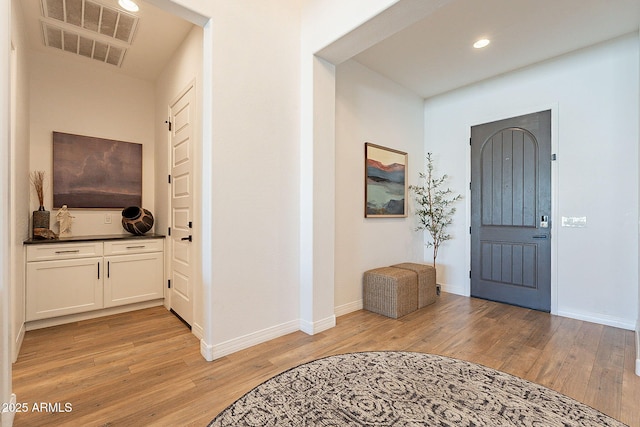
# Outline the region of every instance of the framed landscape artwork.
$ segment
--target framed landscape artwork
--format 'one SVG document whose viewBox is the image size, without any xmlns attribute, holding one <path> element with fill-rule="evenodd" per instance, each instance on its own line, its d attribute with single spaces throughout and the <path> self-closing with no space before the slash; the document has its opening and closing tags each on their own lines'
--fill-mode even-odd
<svg viewBox="0 0 640 427">
<path fill-rule="evenodd" d="M 142 144 L 133 143 L 57 132 L 53 132 L 53 208 L 59 208 L 65 205 L 70 208 L 90 208 L 119 209 L 130 206 L 142 206 Z"/>
<path fill-rule="evenodd" d="M 365 143 L 365 217 L 407 217 L 407 167 L 408 157 L 407 153 L 370 143 Z"/>
</svg>

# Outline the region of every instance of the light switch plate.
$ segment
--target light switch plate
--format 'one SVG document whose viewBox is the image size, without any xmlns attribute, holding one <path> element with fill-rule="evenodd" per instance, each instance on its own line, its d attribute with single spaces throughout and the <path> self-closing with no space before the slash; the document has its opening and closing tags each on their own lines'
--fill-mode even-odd
<svg viewBox="0 0 640 427">
<path fill-rule="evenodd" d="M 111 224 L 112 222 L 112 218 L 110 213 L 106 213 L 108 214 L 105 214 L 104 221 L 105 224 Z"/>
<path fill-rule="evenodd" d="M 581 228 L 585 228 L 587 225 L 587 218 L 586 216 L 578 217 L 568 217 L 562 216 L 562 227 Z"/>
</svg>

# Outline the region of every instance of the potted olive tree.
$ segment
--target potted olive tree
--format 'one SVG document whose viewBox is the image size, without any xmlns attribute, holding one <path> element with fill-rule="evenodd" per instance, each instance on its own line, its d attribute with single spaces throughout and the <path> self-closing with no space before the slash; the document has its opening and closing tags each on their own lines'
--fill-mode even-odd
<svg viewBox="0 0 640 427">
<path fill-rule="evenodd" d="M 447 232 L 447 228 L 452 222 L 453 216 L 456 211 L 454 204 L 463 197 L 459 194 L 454 194 L 450 188 L 444 188 L 448 177 L 446 174 L 439 177 L 435 176 L 433 160 L 431 151 L 426 155 L 427 165 L 427 172 L 418 174 L 422 181 L 422 185 L 412 185 L 408 187 L 413 193 L 416 204 L 416 213 L 419 224 L 416 229 L 417 231 L 426 230 L 429 232 L 431 239 L 426 245 L 433 248 L 433 264 L 434 270 L 438 253 L 442 243 L 453 238 Z"/>
</svg>

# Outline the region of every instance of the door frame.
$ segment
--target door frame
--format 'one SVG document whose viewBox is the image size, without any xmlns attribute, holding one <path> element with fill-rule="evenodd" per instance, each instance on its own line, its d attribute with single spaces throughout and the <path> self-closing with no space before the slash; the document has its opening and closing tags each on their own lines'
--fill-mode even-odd
<svg viewBox="0 0 640 427">
<path fill-rule="evenodd" d="M 551 110 L 551 152 L 557 156 L 557 160 L 551 162 L 551 225 L 550 229 L 551 237 L 551 314 L 558 314 L 558 265 L 557 258 L 558 252 L 559 206 L 558 177 L 559 163 L 561 159 L 559 150 L 558 127 L 558 115 L 559 107 L 557 102 L 553 103 L 539 104 L 510 108 L 479 115 L 470 119 L 466 124 L 469 141 L 471 137 L 471 127 L 491 122 L 525 115 L 547 110 Z M 471 190 L 467 185 L 465 201 L 466 217 L 466 230 L 471 228 Z M 465 243 L 466 250 L 465 254 L 467 269 L 471 271 L 471 234 L 466 232 Z M 465 165 L 467 182 L 471 183 L 471 146 L 469 142 L 466 154 Z M 471 279 L 470 276 L 464 290 L 464 296 L 471 296 Z"/>
</svg>

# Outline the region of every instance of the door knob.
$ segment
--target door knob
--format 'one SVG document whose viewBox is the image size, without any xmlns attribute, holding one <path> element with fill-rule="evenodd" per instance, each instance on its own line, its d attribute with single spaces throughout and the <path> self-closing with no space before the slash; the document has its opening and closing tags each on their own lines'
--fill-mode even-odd
<svg viewBox="0 0 640 427">
<path fill-rule="evenodd" d="M 192 242 L 192 235 L 187 236 L 189 237 L 184 237 L 180 240 L 184 241 L 187 241 Z"/>
</svg>

